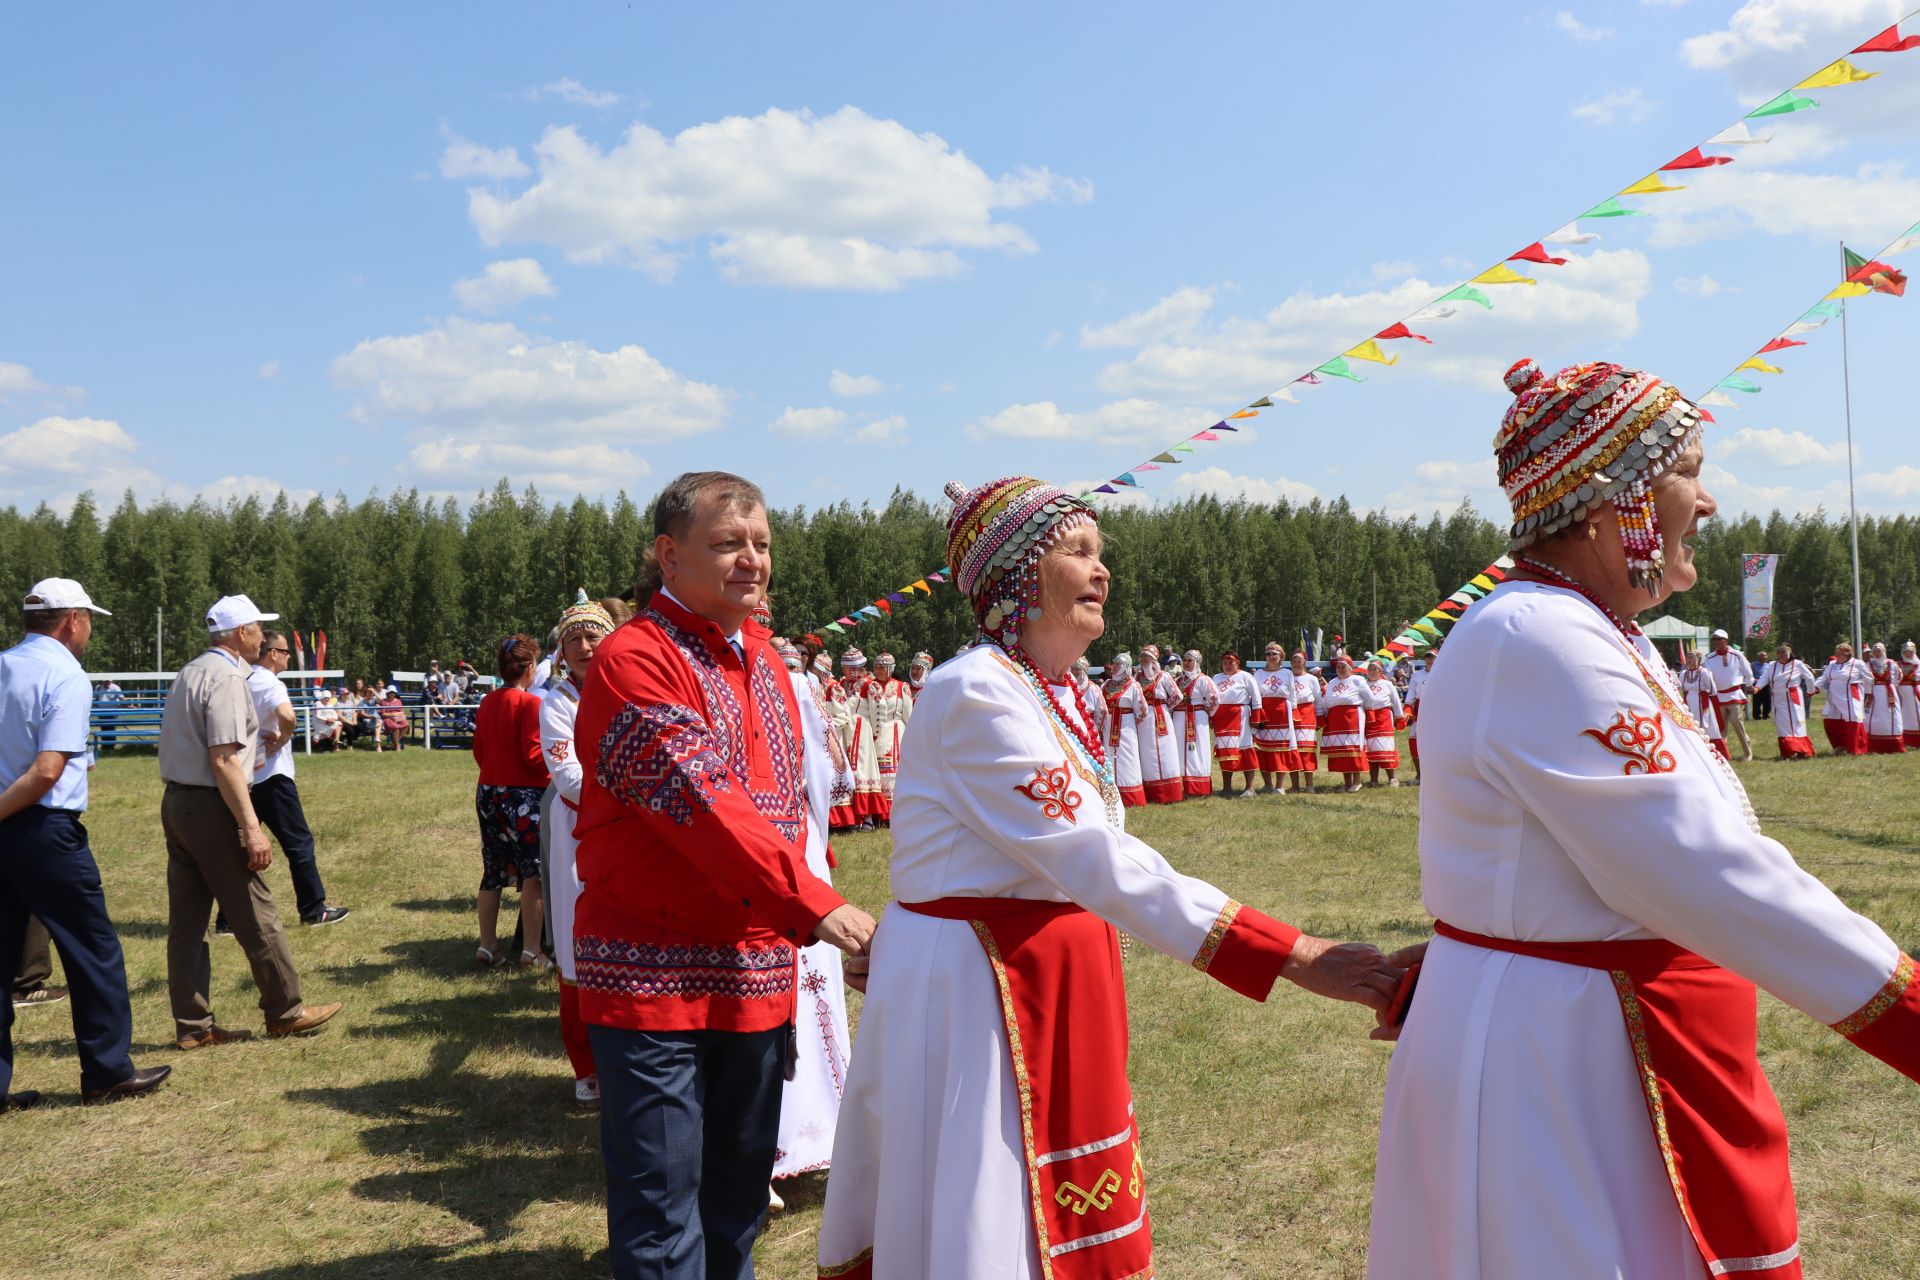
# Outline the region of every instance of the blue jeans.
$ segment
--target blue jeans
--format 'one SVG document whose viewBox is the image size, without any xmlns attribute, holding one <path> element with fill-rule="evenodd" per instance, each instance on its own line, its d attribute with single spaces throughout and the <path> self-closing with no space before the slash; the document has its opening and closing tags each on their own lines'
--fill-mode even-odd
<svg viewBox="0 0 1920 1280">
<path fill-rule="evenodd" d="M 294 779 L 278 774 L 253 786 L 251 793 L 253 805 L 262 824 L 273 833 L 282 847 L 294 887 L 299 918 L 311 924 L 326 907 L 326 893 L 316 864 L 313 838 L 307 823 Z"/>
<path fill-rule="evenodd" d="M 82 1091 L 104 1090 L 131 1076 L 135 1071 L 130 1056 L 132 1014 L 121 946 L 106 908 L 100 875 L 77 812 L 33 805 L 0 825 L 0 979 L 0 990 L 10 991 L 30 913 L 41 920 L 59 950 L 70 990 L 71 1014 L 81 1065 Z M 14 1015 L 10 998 L 0 1005 L 0 1096 L 10 1090 L 13 1060 L 11 1031 Z"/>
<path fill-rule="evenodd" d="M 710 1031 L 646 1032 L 590 1024 L 589 1033 L 601 1087 L 601 1134 L 607 1179 L 610 1262 L 615 1280 L 753 1280 L 752 1248 L 765 1214 L 777 1139 L 787 1027 L 761 1032 Z"/>
</svg>

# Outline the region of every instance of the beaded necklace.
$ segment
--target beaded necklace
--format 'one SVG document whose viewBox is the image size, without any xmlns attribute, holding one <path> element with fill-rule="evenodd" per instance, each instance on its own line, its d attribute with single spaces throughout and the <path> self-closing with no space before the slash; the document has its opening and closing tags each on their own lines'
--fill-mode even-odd
<svg viewBox="0 0 1920 1280">
<path fill-rule="evenodd" d="M 1562 586 L 1577 593 L 1598 608 L 1623 635 L 1630 636 L 1641 634 L 1641 629 L 1637 622 L 1624 619 L 1585 585 L 1559 569 L 1529 557 L 1517 557 L 1518 563 L 1535 576 L 1551 580 L 1551 585 Z"/>
<path fill-rule="evenodd" d="M 1087 753 L 1104 779 L 1107 766 L 1105 747 L 1093 729 L 1094 721 L 1079 686 L 1070 679 L 1067 683 L 1073 695 L 1079 716 L 1078 721 L 1067 715 L 1054 692 L 1052 683 L 1045 678 L 1029 655 L 1017 645 L 999 646 L 1025 675 L 1041 696 L 1044 704 L 1057 725 L 1066 729 Z"/>
</svg>

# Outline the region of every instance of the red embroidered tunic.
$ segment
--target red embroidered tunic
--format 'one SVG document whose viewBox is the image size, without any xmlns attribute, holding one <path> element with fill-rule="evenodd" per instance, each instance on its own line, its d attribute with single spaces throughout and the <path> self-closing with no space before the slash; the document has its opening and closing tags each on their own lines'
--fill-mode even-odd
<svg viewBox="0 0 1920 1280">
<path fill-rule="evenodd" d="M 590 1023 L 640 1030 L 767 1030 L 789 1021 L 795 1008 L 795 950 L 844 899 L 809 871 L 804 856 L 807 823 L 798 712 L 789 682 L 763 628 L 749 620 L 741 631 L 744 664 L 718 627 L 657 593 L 642 612 L 601 644 L 582 690 L 575 740 L 585 774 L 578 825 L 579 867 L 586 884 L 577 909 L 575 948 L 582 1016 Z"/>
</svg>

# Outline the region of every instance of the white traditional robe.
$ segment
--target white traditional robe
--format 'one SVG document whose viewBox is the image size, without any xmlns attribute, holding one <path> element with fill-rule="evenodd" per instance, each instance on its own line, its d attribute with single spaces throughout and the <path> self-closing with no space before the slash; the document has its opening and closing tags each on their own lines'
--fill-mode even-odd
<svg viewBox="0 0 1920 1280">
<path fill-rule="evenodd" d="M 1149 803 L 1172 803 L 1183 798 L 1183 755 L 1179 738 L 1174 734 L 1172 708 L 1179 699 L 1179 691 L 1170 675 L 1154 666 L 1144 666 L 1139 681 L 1144 706 L 1135 722 L 1142 779 Z"/>
<path fill-rule="evenodd" d="M 1022 672 L 994 647 L 981 645 L 933 672 L 910 727 L 898 787 L 889 885 L 896 901 L 884 913 L 872 945 L 871 974 L 837 1138 L 819 1240 L 821 1273 L 846 1266 L 871 1248 L 871 1275 L 892 1280 L 1035 1280 L 1045 1274 L 1035 1248 L 1018 1091 L 995 971 L 970 923 L 918 914 L 897 905 L 956 897 L 1013 898 L 1079 904 L 1161 953 L 1205 967 L 1201 951 L 1232 905 L 1224 891 L 1174 870 L 1155 850 L 1125 833 L 1118 800 L 1103 796 L 1079 751 L 1054 724 Z M 1069 796 L 1029 788 L 1055 768 L 1065 777 Z M 1066 688 L 1056 698 L 1077 719 Z"/>
<path fill-rule="evenodd" d="M 1696 670 L 1682 670 L 1679 679 L 1688 710 L 1702 726 L 1712 740 L 1724 742 L 1724 733 L 1717 710 L 1717 687 L 1715 675 L 1703 666 Z"/>
<path fill-rule="evenodd" d="M 1242 668 L 1231 674 L 1223 672 L 1213 678 L 1219 704 L 1242 706 L 1241 729 L 1235 740 L 1231 743 L 1222 738 L 1216 739 L 1216 750 L 1229 746 L 1240 748 L 1244 770 L 1251 771 L 1258 766 L 1251 754 L 1254 746 L 1253 720 L 1261 702 L 1259 686 L 1251 673 Z"/>
<path fill-rule="evenodd" d="M 1398 752 L 1395 728 L 1406 716 L 1398 690 L 1391 680 L 1383 678 L 1379 680 L 1364 680 L 1365 700 L 1366 749 L 1370 764 L 1383 763 L 1390 755 L 1398 768 Z"/>
<path fill-rule="evenodd" d="M 1107 708 L 1107 752 L 1109 766 L 1114 770 L 1116 783 L 1126 803 L 1135 806 L 1146 803 L 1136 723 L 1145 712 L 1145 703 L 1138 682 L 1130 676 L 1123 685 L 1116 687 L 1110 683 L 1103 692 Z"/>
<path fill-rule="evenodd" d="M 1704 739 L 1661 708 L 1679 697 L 1653 644 L 1640 636 L 1634 646 L 1665 692 L 1653 694 L 1620 635 L 1599 611 L 1573 592 L 1509 580 L 1475 605 L 1448 636 L 1449 664 L 1423 690 L 1427 735 L 1420 835 L 1423 900 L 1432 915 L 1470 933 L 1538 942 L 1663 938 L 1743 976 L 1824 1023 L 1849 1018 L 1886 985 L 1900 956 L 1892 940 L 1795 864 L 1787 848 L 1759 834 L 1740 782 Z M 1389 1073 L 1375 1179 L 1369 1274 L 1375 1280 L 1603 1280 L 1706 1275 L 1668 1179 L 1614 985 L 1606 972 L 1488 949 L 1442 937 L 1433 941 Z M 1608 746 L 1609 728 L 1639 733 L 1639 747 Z"/>
<path fill-rule="evenodd" d="M 890 802 L 894 789 L 898 766 L 900 743 L 913 707 L 913 696 L 909 684 L 899 679 L 881 680 L 877 678 L 869 681 L 864 692 L 862 713 L 870 724 L 875 742 L 875 765 L 882 795 Z"/>
<path fill-rule="evenodd" d="M 1319 712 L 1322 696 L 1322 683 L 1319 677 L 1310 672 L 1293 673 L 1294 732 L 1296 749 L 1301 755 L 1302 769 L 1307 772 L 1314 772 L 1312 754 L 1317 750 Z M 1311 716 L 1316 723 L 1303 725 L 1302 720 Z"/>
<path fill-rule="evenodd" d="M 869 698 L 869 687 L 875 682 L 863 675 L 841 682 L 840 691 L 846 702 L 850 718 L 844 737 L 854 778 L 854 809 L 862 821 L 889 817 L 890 797 L 883 789 Z"/>
<path fill-rule="evenodd" d="M 1899 694 L 1903 731 L 1907 744 L 1910 748 L 1920 746 L 1920 660 L 1909 661 L 1903 658 L 1900 664 L 1902 672 Z"/>
<path fill-rule="evenodd" d="M 820 680 L 809 673 L 809 677 L 818 691 L 818 706 L 830 731 L 836 735 L 841 745 L 840 757 L 833 780 L 832 813 L 840 815 L 842 828 L 850 824 L 846 816 L 850 814 L 857 820 L 854 801 L 855 757 L 853 750 L 855 711 L 840 682 L 830 680 Z"/>
<path fill-rule="evenodd" d="M 1327 681 L 1321 692 L 1317 706 L 1320 723 L 1320 751 L 1329 758 L 1330 767 L 1342 772 L 1365 771 L 1366 738 L 1364 717 L 1369 698 L 1366 680 L 1360 676 L 1350 674 L 1344 677 L 1337 676 Z M 1335 716 L 1331 711 L 1337 707 L 1352 707 L 1357 712 L 1348 724 L 1338 723 L 1347 720 L 1346 715 Z M 1348 758 L 1354 755 L 1360 757 L 1357 763 Z"/>
<path fill-rule="evenodd" d="M 573 738 L 580 690 L 565 677 L 550 681 L 540 701 L 538 725 L 554 803 L 543 807 L 542 836 L 547 846 L 547 873 L 543 885 L 547 896 L 553 935 L 550 940 L 562 978 L 571 983 L 576 981 L 573 939 L 577 901 L 585 885 L 577 870 L 577 842 L 574 831 L 584 775 Z"/>
<path fill-rule="evenodd" d="M 1262 723 L 1252 731 L 1252 744 L 1256 749 L 1270 753 L 1279 753 L 1285 762 L 1286 754 L 1295 750 L 1298 740 L 1295 730 L 1292 711 L 1298 686 L 1294 674 L 1285 667 L 1275 671 L 1263 666 L 1249 673 L 1257 695 L 1254 705 L 1262 711 Z"/>
<path fill-rule="evenodd" d="M 1805 739 L 1808 733 L 1808 713 L 1815 679 L 1805 663 L 1796 658 L 1784 664 L 1777 661 L 1770 664 L 1769 679 L 1772 712 L 1778 737 Z M 1795 703 L 1790 693 L 1795 687 L 1801 691 L 1801 701 Z"/>
<path fill-rule="evenodd" d="M 1203 673 L 1189 678 L 1175 677 L 1174 682 L 1182 697 L 1172 714 L 1174 736 L 1181 750 L 1183 786 L 1186 796 L 1193 797 L 1210 795 L 1212 791 L 1213 751 L 1211 712 L 1219 701 L 1219 695 L 1212 679 Z"/>
<path fill-rule="evenodd" d="M 1730 647 L 1725 654 L 1710 652 L 1702 656 L 1702 668 L 1710 673 L 1714 682 L 1716 699 L 1721 703 L 1744 703 L 1748 701 L 1746 686 L 1755 683 L 1753 669 L 1744 654 Z"/>
<path fill-rule="evenodd" d="M 1868 737 L 1873 740 L 1902 740 L 1903 724 L 1899 694 L 1900 671 L 1897 663 L 1889 659 L 1883 662 L 1879 673 L 1873 673 L 1873 662 L 1868 662 L 1869 678 L 1866 700 L 1866 721 Z"/>
<path fill-rule="evenodd" d="M 798 1053 L 794 1079 L 784 1082 L 773 1177 L 779 1179 L 829 1166 L 850 1055 L 841 951 L 821 942 L 797 949 L 796 1036 Z M 813 874 L 831 885 L 828 837 L 830 800 L 835 786 L 833 754 L 827 740 L 832 731 L 806 682 L 796 674 L 793 679 L 800 720 L 808 819 L 805 859 Z"/>
<path fill-rule="evenodd" d="M 1829 662 L 1816 682 L 1826 698 L 1822 718 L 1862 724 L 1866 718 L 1866 692 L 1872 683 L 1871 674 L 1865 663 L 1856 658 L 1843 663 L 1837 660 Z"/>
</svg>

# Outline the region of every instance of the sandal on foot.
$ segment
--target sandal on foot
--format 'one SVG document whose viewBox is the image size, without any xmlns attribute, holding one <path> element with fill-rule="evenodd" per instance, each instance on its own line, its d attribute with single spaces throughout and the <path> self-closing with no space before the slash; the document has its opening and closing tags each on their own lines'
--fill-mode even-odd
<svg viewBox="0 0 1920 1280">
<path fill-rule="evenodd" d="M 500 956 L 494 951 L 482 946 L 477 946 L 474 963 L 477 967 L 490 968 L 500 964 Z"/>
</svg>

